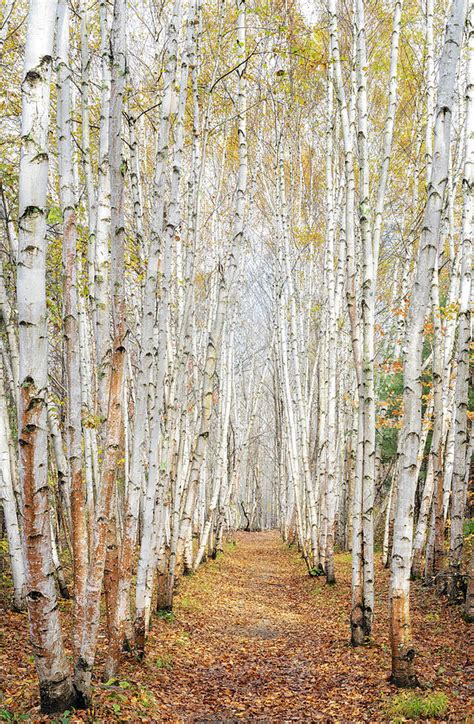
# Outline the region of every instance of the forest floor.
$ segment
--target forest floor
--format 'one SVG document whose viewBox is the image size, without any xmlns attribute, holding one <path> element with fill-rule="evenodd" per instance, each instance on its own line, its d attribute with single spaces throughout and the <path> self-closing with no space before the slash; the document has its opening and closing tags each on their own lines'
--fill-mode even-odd
<svg viewBox="0 0 474 724">
<path fill-rule="evenodd" d="M 310 579 L 298 554 L 283 544 L 275 532 L 237 534 L 235 546 L 228 545 L 225 555 L 207 563 L 192 577 L 182 579 L 173 614 L 155 617 L 148 642 L 146 659 L 141 664 L 129 657 L 124 663 L 120 680 L 95 685 L 95 711 L 55 719 L 62 723 L 78 721 L 223 722 L 249 721 L 254 722 L 318 721 L 333 722 L 389 722 L 389 707 L 398 693 L 388 682 L 390 659 L 387 612 L 387 572 L 377 567 L 377 610 L 372 644 L 355 650 L 349 645 L 350 555 L 340 553 L 336 560 L 337 583 L 329 588 L 322 579 Z M 474 722 L 472 679 L 468 649 L 471 632 L 462 619 L 460 608 L 447 606 L 428 589 L 413 585 L 413 625 L 418 654 L 417 667 L 427 691 L 444 691 L 449 702 L 442 721 Z M 28 643 L 26 616 L 10 613 L 0 607 L 0 720 L 40 720 L 34 669 Z M 69 603 L 61 604 L 67 620 Z M 100 673 L 101 650 L 97 668 Z"/>
</svg>

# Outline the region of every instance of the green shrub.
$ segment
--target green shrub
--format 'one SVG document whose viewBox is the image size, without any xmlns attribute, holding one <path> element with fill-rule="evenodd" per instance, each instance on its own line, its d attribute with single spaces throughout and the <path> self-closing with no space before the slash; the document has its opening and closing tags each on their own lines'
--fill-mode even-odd
<svg viewBox="0 0 474 724">
<path fill-rule="evenodd" d="M 437 718 L 446 714 L 448 703 L 448 697 L 442 692 L 434 692 L 423 695 L 418 694 L 415 692 L 403 692 L 393 697 L 387 708 L 387 713 L 391 721 L 395 723 L 408 719 L 431 718 Z"/>
<path fill-rule="evenodd" d="M 8 722 L 12 724 L 16 724 L 20 722 L 26 721 L 30 719 L 30 716 L 27 714 L 16 714 L 11 712 L 7 709 L 3 708 L 0 708 L 0 721 Z"/>
<path fill-rule="evenodd" d="M 194 607 L 194 603 L 191 597 L 189 596 L 183 596 L 179 601 L 178 603 L 179 607 L 186 610 L 191 609 Z"/>
<path fill-rule="evenodd" d="M 173 612 L 169 610 L 165 609 L 161 609 L 157 611 L 157 616 L 163 620 L 168 623 L 173 623 L 175 619 L 175 616 Z"/>
<path fill-rule="evenodd" d="M 167 654 L 162 655 L 164 656 L 158 657 L 155 661 L 155 666 L 160 669 L 165 669 L 170 670 L 173 666 L 173 661 L 171 656 Z"/>
<path fill-rule="evenodd" d="M 470 518 L 472 519 L 466 520 L 464 521 L 463 532 L 465 538 L 469 537 L 474 534 L 474 518 Z"/>
</svg>

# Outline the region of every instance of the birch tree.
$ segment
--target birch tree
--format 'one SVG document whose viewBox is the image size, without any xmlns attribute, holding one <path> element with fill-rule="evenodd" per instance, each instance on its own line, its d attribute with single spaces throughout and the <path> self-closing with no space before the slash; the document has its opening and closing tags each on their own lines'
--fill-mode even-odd
<svg viewBox="0 0 474 724">
<path fill-rule="evenodd" d="M 76 698 L 65 655 L 52 569 L 50 512 L 48 487 L 47 412 L 48 362 L 45 253 L 46 249 L 46 202 L 49 162 L 48 147 L 50 85 L 56 12 L 56 2 L 30 0 L 22 88 L 21 154 L 19 184 L 19 250 L 17 268 L 17 298 L 19 329 L 19 378 L 20 390 L 18 415 L 20 476 L 24 504 L 23 521 L 26 579 L 26 595 L 30 624 L 30 635 L 40 687 L 41 708 L 46 714 L 74 707 Z"/>
<path fill-rule="evenodd" d="M 434 125 L 433 158 L 415 279 L 408 312 L 406 335 L 406 353 L 404 367 L 404 424 L 400 434 L 402 441 L 397 501 L 394 526 L 390 589 L 391 642 L 392 652 L 392 680 L 399 686 L 414 686 L 417 681 L 414 664 L 415 657 L 410 620 L 409 594 L 410 586 L 410 566 L 413 531 L 413 509 L 416 481 L 416 462 L 421 431 L 421 380 L 423 327 L 429 300 L 432 276 L 438 248 L 440 222 L 448 175 L 451 128 L 457 65 L 463 36 L 465 13 L 465 3 L 461 0 L 455 0 L 446 25 L 446 35 L 440 62 L 438 94 Z"/>
<path fill-rule="evenodd" d="M 469 452 L 469 435 L 467 413 L 468 395 L 470 378 L 469 361 L 469 349 L 471 338 L 471 298 L 472 238 L 474 230 L 474 140 L 472 130 L 474 126 L 474 6 L 471 1 L 468 8 L 467 23 L 467 61 L 466 106 L 463 187 L 463 212 L 461 245 L 461 281 L 458 318 L 458 343 L 456 381 L 455 385 L 454 456 L 452 488 L 450 541 L 448 594 L 453 601 L 457 600 L 457 585 L 462 557 L 463 543 L 463 524 L 466 495 L 465 479 L 469 472 L 470 459 Z"/>
<path fill-rule="evenodd" d="M 125 239 L 123 199 L 124 183 L 122 152 L 122 114 L 126 69 L 126 3 L 122 0 L 115 0 L 111 42 L 112 60 L 112 75 L 110 101 L 109 139 L 111 199 L 111 236 L 112 240 L 111 255 L 112 262 L 111 291 L 113 318 L 114 323 L 109 380 L 107 419 L 104 444 L 104 453 L 99 490 L 96 506 L 93 544 L 90 559 L 86 593 L 85 610 L 82 626 L 79 653 L 75 661 L 74 680 L 81 706 L 87 708 L 91 701 L 91 675 L 95 657 L 100 616 L 100 598 L 105 566 L 108 526 L 114 500 L 114 486 L 119 459 L 121 455 L 121 440 L 123 413 L 123 397 L 122 392 L 125 366 L 126 322 L 125 295 L 124 289 L 125 259 L 124 243 Z"/>
<path fill-rule="evenodd" d="M 60 195 L 63 218 L 64 321 L 64 328 L 67 386 L 67 398 L 68 458 L 69 465 L 74 567 L 74 610 L 75 622 L 74 627 L 76 654 L 78 645 L 78 635 L 85 613 L 85 594 L 88 559 L 85 496 L 83 476 L 81 407 L 82 407 L 79 335 L 77 272 L 77 236 L 76 207 L 73 170 L 73 159 L 71 89 L 72 81 L 69 66 L 69 29 L 71 20 L 68 4 L 63 0 L 59 0 L 57 27 L 57 64 L 58 106 L 57 114 L 58 136 L 58 167 L 60 178 Z"/>
</svg>

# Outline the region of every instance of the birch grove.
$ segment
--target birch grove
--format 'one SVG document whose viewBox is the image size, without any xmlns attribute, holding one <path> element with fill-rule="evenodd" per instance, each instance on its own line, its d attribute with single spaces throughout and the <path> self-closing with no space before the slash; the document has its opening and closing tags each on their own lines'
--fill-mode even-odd
<svg viewBox="0 0 474 724">
<path fill-rule="evenodd" d="M 392 683 L 401 688 L 418 686 L 416 643 L 410 616 L 410 590 L 419 578 L 466 620 L 473 621 L 472 534 L 472 380 L 471 277 L 474 218 L 474 7 L 472 0 L 383 2 L 207 0 L 141 1 L 6 0 L 0 4 L 0 61 L 3 75 L 0 186 L 0 519 L 10 586 L 8 604 L 24 616 L 34 657 L 42 713 L 91 708 L 97 683 L 119 681 L 125 659 L 142 667 L 155 615 L 170 616 L 182 580 L 232 548 L 236 531 L 278 530 L 285 544 L 301 554 L 308 575 L 338 587 L 342 554 L 350 554 L 351 591 L 346 640 L 357 648 L 385 634 L 377 612 L 388 610 Z M 380 577 L 389 577 L 389 596 L 380 594 Z M 360 652 L 370 667 L 370 647 Z"/>
</svg>

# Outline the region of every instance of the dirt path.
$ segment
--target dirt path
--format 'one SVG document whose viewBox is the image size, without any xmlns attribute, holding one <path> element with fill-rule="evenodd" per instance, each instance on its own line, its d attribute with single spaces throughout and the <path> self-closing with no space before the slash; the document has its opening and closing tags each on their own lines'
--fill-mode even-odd
<svg viewBox="0 0 474 724">
<path fill-rule="evenodd" d="M 343 722 L 386 721 L 385 707 L 396 690 L 387 683 L 390 662 L 387 616 L 387 571 L 377 570 L 377 618 L 372 645 L 354 650 L 349 646 L 350 558 L 346 553 L 336 556 L 337 585 L 329 588 L 322 579 L 310 579 L 298 554 L 285 546 L 276 533 L 238 534 L 237 544 L 216 561 L 209 562 L 193 576 L 182 580 L 173 615 L 166 618 L 155 617 L 144 663 L 129 657 L 123 667 L 120 681 L 108 686 L 95 682 L 95 711 L 59 720 L 64 723 L 77 721 L 224 722 L 242 721 L 263 722 L 307 721 Z M 419 653 L 418 669 L 422 679 L 449 695 L 449 722 L 474 721 L 469 718 L 469 627 L 462 621 L 459 609 L 445 606 L 426 589 L 415 587 L 413 624 Z M 2 622 L 4 650 L 0 654 L 0 671 L 8 672 L 6 682 L 0 683 L 4 693 L 0 703 L 11 712 L 38 712 L 36 680 L 27 640 L 25 616 L 12 614 Z M 106 639 L 102 636 L 101 654 L 96 665 L 99 677 Z M 71 619 L 65 606 L 64 622 Z"/>
<path fill-rule="evenodd" d="M 373 646 L 355 650 L 348 645 L 348 620 L 350 596 L 350 560 L 348 555 L 338 555 L 337 566 L 339 578 L 335 587 L 327 587 L 324 581 L 308 579 L 299 556 L 283 545 L 277 533 L 238 534 L 236 548 L 217 561 L 207 564 L 198 574 L 183 582 L 176 606 L 175 621 L 155 626 L 149 645 L 146 669 L 140 678 L 152 692 L 162 720 L 175 721 L 337 721 L 383 721 L 386 702 L 396 691 L 385 681 L 390 669 L 386 616 L 379 615 Z M 449 692 L 452 721 L 462 721 L 468 714 L 469 689 L 465 645 L 468 628 L 459 618 L 459 610 L 447 609 L 425 593 L 415 626 L 420 640 L 420 673 L 436 687 Z M 383 581 L 379 588 L 379 609 L 386 609 L 386 573 L 378 572 Z"/>
</svg>

